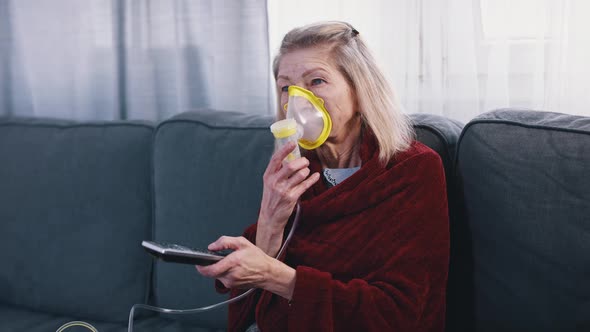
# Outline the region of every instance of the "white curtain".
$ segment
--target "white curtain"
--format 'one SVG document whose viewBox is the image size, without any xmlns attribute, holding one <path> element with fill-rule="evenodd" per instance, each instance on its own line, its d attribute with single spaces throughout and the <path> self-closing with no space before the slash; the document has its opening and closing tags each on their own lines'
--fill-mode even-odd
<svg viewBox="0 0 590 332">
<path fill-rule="evenodd" d="M 269 65 L 266 0 L 133 0 L 0 0 L 0 115 L 43 116 L 84 120 L 139 119 L 160 120 L 180 112 L 201 107 L 207 107 L 265 114 L 270 114 L 270 69 Z"/>
<path fill-rule="evenodd" d="M 407 112 L 420 112 L 440 114 L 466 122 L 478 114 L 497 108 L 508 107 L 525 108 L 590 116 L 590 0 L 379 0 L 354 1 L 326 0 L 322 1 L 302 0 L 289 1 L 269 0 L 269 14 L 271 54 L 275 54 L 283 34 L 293 27 L 320 20 L 343 20 L 352 23 L 360 32 L 373 50 Z"/>
</svg>

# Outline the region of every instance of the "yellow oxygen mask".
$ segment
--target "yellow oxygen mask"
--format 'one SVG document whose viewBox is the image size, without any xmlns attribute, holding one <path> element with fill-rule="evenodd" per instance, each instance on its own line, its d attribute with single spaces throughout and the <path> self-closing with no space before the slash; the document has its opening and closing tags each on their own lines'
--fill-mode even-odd
<svg viewBox="0 0 590 332">
<path fill-rule="evenodd" d="M 317 97 L 310 91 L 300 87 L 292 85 L 288 87 L 289 102 L 283 106 L 287 113 L 286 118 L 295 120 L 297 124 L 298 144 L 303 148 L 307 150 L 311 150 L 320 146 L 327 140 L 332 128 L 332 122 L 328 112 L 325 108 L 323 99 Z"/>
</svg>

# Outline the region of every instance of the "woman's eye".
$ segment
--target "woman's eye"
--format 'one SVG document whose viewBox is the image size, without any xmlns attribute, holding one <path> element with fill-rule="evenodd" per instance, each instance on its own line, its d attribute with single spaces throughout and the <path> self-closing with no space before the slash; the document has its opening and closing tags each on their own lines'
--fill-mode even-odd
<svg viewBox="0 0 590 332">
<path fill-rule="evenodd" d="M 314 85 L 318 85 L 326 82 L 322 79 L 318 78 L 315 79 L 314 78 L 311 82 L 312 86 Z"/>
<path fill-rule="evenodd" d="M 281 86 L 281 91 L 284 92 L 288 92 L 288 90 L 289 86 L 287 85 L 282 87 Z"/>
</svg>

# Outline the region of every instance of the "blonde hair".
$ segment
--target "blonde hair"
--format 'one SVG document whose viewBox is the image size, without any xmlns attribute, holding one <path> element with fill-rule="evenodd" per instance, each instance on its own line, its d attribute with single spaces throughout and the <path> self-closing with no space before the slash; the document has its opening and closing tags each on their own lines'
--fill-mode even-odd
<svg viewBox="0 0 590 332">
<path fill-rule="evenodd" d="M 395 98 L 393 91 L 359 33 L 349 23 L 333 21 L 331 22 L 321 22 L 294 29 L 287 33 L 283 39 L 278 53 L 273 62 L 273 69 L 275 80 L 277 79 L 280 61 L 284 55 L 294 50 L 324 46 L 330 47 L 330 53 L 337 67 L 355 92 L 363 124 L 369 127 L 373 132 L 378 143 L 380 160 L 386 164 L 397 153 L 407 149 L 414 138 L 414 132 L 409 120 L 402 112 Z M 284 113 L 278 104 L 277 118 L 284 118 Z"/>
</svg>

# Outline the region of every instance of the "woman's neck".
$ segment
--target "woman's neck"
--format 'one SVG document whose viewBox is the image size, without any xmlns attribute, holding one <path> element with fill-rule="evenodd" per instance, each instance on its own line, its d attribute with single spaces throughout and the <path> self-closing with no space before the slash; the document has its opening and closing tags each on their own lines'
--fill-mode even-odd
<svg viewBox="0 0 590 332">
<path fill-rule="evenodd" d="M 333 140 L 332 142 L 326 141 L 321 147 L 317 149 L 317 155 L 323 168 L 348 168 L 361 166 L 362 161 L 360 155 L 361 131 L 360 125 L 352 132 L 348 133 L 342 141 L 337 141 Z"/>
</svg>

